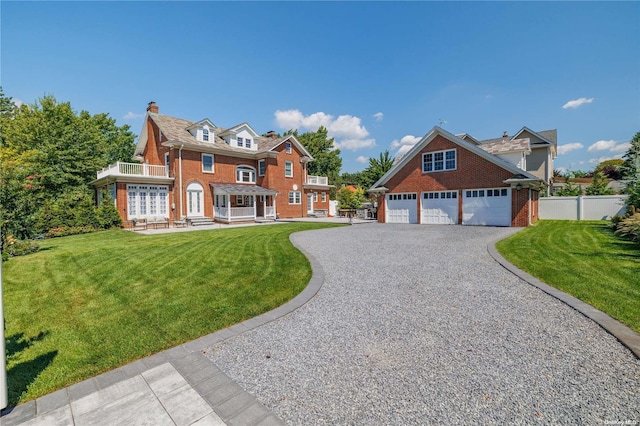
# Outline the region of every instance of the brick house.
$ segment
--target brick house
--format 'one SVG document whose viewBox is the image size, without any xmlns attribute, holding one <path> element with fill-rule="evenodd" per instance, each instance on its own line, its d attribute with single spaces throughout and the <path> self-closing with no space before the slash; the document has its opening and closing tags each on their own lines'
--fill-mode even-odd
<svg viewBox="0 0 640 426">
<path fill-rule="evenodd" d="M 510 159 L 501 158 L 482 148 L 479 144 L 454 135 L 437 126 L 425 136 L 382 177 L 368 191 L 378 195 L 378 222 L 389 223 L 452 224 L 526 227 L 538 220 L 538 203 L 539 191 L 545 184 L 544 180 L 523 169 L 524 164 L 518 160 L 521 156 L 515 155 Z M 512 145 L 522 148 L 525 153 L 529 140 L 516 140 Z"/>
<path fill-rule="evenodd" d="M 117 209 L 125 223 L 135 220 L 200 223 L 266 220 L 279 218 L 295 218 L 327 213 L 329 209 L 329 185 L 326 177 L 307 175 L 307 164 L 314 159 L 293 135 L 278 137 L 272 131 L 261 137 L 247 122 L 228 128 L 218 127 L 206 118 L 196 122 L 160 114 L 156 102 L 150 102 L 134 156 L 139 163 L 116 163 L 98 172 L 94 185 L 98 202 L 108 193 L 114 201 Z"/>
</svg>

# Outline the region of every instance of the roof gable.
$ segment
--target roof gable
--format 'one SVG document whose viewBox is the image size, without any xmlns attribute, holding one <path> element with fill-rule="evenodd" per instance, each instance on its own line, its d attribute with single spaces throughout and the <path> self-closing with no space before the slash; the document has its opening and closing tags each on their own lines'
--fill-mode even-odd
<svg viewBox="0 0 640 426">
<path fill-rule="evenodd" d="M 554 132 L 557 136 L 557 131 L 553 130 L 549 130 L 541 132 L 536 132 L 525 126 L 511 138 L 511 140 L 519 138 L 527 138 L 527 137 L 531 140 L 531 144 L 536 145 L 542 144 L 555 145 L 557 144 L 557 138 L 555 142 L 549 139 L 540 133 L 544 133 L 548 136 L 553 136 Z"/>
<path fill-rule="evenodd" d="M 220 132 L 220 135 L 236 134 L 243 130 L 244 129 L 248 131 L 252 136 L 254 139 L 260 136 L 248 123 L 244 122 L 242 123 L 237 125 L 226 129 Z"/>
<path fill-rule="evenodd" d="M 523 175 L 526 179 L 539 180 L 538 178 L 508 162 L 482 149 L 474 144 L 454 135 L 438 126 L 434 126 L 411 150 L 373 185 L 370 190 L 379 188 L 386 183 L 404 167 L 432 141 L 439 135 L 453 143 L 458 145 L 510 172 L 514 173 L 514 175 Z"/>
</svg>

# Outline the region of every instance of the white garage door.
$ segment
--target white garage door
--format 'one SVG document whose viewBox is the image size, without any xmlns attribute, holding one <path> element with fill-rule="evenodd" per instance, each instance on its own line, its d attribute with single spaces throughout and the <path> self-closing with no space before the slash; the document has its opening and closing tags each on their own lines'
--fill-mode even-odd
<svg viewBox="0 0 640 426">
<path fill-rule="evenodd" d="M 458 224 L 458 191 L 439 191 L 437 192 L 423 192 L 421 200 L 421 224 Z"/>
<path fill-rule="evenodd" d="M 386 203 L 386 223 L 417 223 L 417 193 L 401 193 L 399 194 L 387 194 Z"/>
<path fill-rule="evenodd" d="M 511 190 L 506 188 L 500 188 L 498 189 L 483 189 L 465 190 L 463 198 L 463 225 L 511 226 Z"/>
</svg>

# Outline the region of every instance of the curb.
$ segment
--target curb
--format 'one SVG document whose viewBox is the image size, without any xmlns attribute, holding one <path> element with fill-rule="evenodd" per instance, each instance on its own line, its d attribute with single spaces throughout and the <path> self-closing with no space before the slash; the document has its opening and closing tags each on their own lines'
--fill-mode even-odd
<svg viewBox="0 0 640 426">
<path fill-rule="evenodd" d="M 530 285 L 559 300 L 593 321 L 614 337 L 623 345 L 629 349 L 639 360 L 640 358 L 640 335 L 627 326 L 614 319 L 605 313 L 582 301 L 566 293 L 543 282 L 513 265 L 500 255 L 495 247 L 495 241 L 487 245 L 487 249 L 492 258 L 506 269 Z"/>
</svg>

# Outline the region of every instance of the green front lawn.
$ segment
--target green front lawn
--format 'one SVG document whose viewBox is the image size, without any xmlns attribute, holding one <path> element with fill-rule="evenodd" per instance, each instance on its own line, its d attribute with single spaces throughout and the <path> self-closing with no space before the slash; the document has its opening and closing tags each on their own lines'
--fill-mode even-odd
<svg viewBox="0 0 640 426">
<path fill-rule="evenodd" d="M 40 252 L 12 259 L 3 265 L 5 331 L 10 405 L 29 400 L 103 372 L 266 312 L 290 300 L 306 286 L 311 276 L 310 262 L 288 241 L 292 232 L 335 226 L 327 224 L 292 223 L 269 226 L 247 227 L 146 236 L 126 231 L 112 231 L 66 237 L 42 241 Z"/>
<path fill-rule="evenodd" d="M 608 222 L 598 221 L 540 221 L 535 225 L 527 228 L 496 244 L 498 251 L 511 263 L 548 284 L 576 297 L 624 323 L 636 331 L 640 333 L 640 245 L 618 238 L 608 226 Z"/>
</svg>

